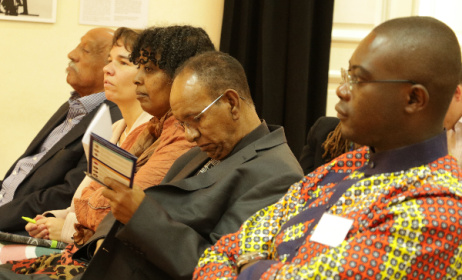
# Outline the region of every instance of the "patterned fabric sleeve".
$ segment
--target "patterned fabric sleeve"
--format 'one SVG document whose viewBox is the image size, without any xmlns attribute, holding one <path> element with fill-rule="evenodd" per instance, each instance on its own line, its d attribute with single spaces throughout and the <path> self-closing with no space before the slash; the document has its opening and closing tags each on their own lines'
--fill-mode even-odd
<svg viewBox="0 0 462 280">
<path fill-rule="evenodd" d="M 246 253 L 258 251 L 270 255 L 271 239 L 267 237 L 261 238 L 257 238 L 260 233 L 268 236 L 277 232 L 284 219 L 284 213 L 286 208 L 297 196 L 301 184 L 300 182 L 291 186 L 287 194 L 276 203 L 261 210 L 251 217 L 243 224 L 238 232 L 224 236 L 213 246 L 206 250 L 200 260 L 194 275 L 193 279 L 235 279 L 237 275 L 236 272 L 237 268 L 236 263 L 238 257 Z M 265 217 L 269 215 L 273 217 L 270 222 L 265 221 Z M 215 274 L 210 272 L 215 270 Z"/>
<path fill-rule="evenodd" d="M 224 236 L 213 246 L 207 249 L 201 258 L 194 274 L 193 279 L 235 279 L 237 276 L 236 272 L 237 268 L 236 263 L 238 257 L 244 254 L 252 252 L 257 252 L 266 253 L 271 258 L 273 257 L 271 251 L 273 239 L 270 237 L 275 235 L 288 219 L 297 214 L 297 207 L 302 202 L 310 199 L 316 192 L 317 185 L 314 183 L 329 172 L 330 168 L 320 168 L 321 172 L 316 176 L 307 176 L 299 182 L 292 185 L 284 196 L 276 203 L 270 206 L 263 208 L 251 217 L 243 224 L 238 232 Z M 304 190 L 304 197 L 300 197 L 302 187 Z"/>
<path fill-rule="evenodd" d="M 199 263 L 194 275 L 194 279 L 439 279 L 453 279 L 462 274 L 462 224 L 460 220 L 462 213 L 462 190 L 460 182 L 460 174 L 450 173 L 457 169 L 454 159 L 446 157 L 431 165 L 414 168 L 408 171 L 374 176 L 365 178 L 360 174 L 352 174 L 349 178 L 357 176 L 360 180 L 331 208 L 329 212 L 354 220 L 353 225 L 344 241 L 337 248 L 310 241 L 311 233 L 304 230 L 312 222 L 305 219 L 284 228 L 284 223 L 297 214 L 301 208 L 294 205 L 301 205 L 307 201 L 307 193 L 317 198 L 314 203 L 322 203 L 324 199 L 323 189 L 315 188 L 307 177 L 303 185 L 295 184 L 279 202 L 257 213 L 246 222 L 237 233 L 225 236 L 212 247 L 206 250 Z M 239 256 L 252 251 L 266 252 L 269 260 L 260 260 L 237 276 L 236 260 Z M 280 248 L 297 239 L 304 240 L 294 250 L 291 256 L 281 254 Z"/>
</svg>

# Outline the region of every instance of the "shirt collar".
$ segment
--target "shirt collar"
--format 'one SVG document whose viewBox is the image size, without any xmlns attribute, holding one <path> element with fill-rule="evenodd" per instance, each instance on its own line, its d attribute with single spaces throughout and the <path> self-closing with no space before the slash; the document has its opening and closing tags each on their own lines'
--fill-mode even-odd
<svg viewBox="0 0 462 280">
<path fill-rule="evenodd" d="M 364 167 L 364 171 L 365 175 L 371 175 L 375 174 L 396 172 L 404 170 L 429 163 L 448 154 L 446 132 L 443 132 L 434 137 L 433 137 L 422 142 L 392 150 L 375 153 L 371 151 L 370 154 L 370 158 L 368 162 Z"/>
<path fill-rule="evenodd" d="M 70 97 L 68 102 L 71 107 L 82 106 L 87 113 L 91 112 L 93 110 L 101 104 L 106 99 L 104 91 L 97 93 L 92 94 L 82 97 L 75 91 L 74 91 L 72 92 L 71 93 L 71 97 Z"/>
<path fill-rule="evenodd" d="M 462 118 L 461 118 L 455 123 L 453 131 L 454 130 L 457 128 L 455 127 L 460 128 L 462 125 Z"/>
<path fill-rule="evenodd" d="M 265 121 L 263 120 L 261 121 L 263 122 L 252 131 L 240 140 L 229 155 L 226 157 L 228 157 L 236 153 L 243 148 L 247 146 L 258 139 L 259 139 L 266 135 L 270 133 L 270 131 Z"/>
<path fill-rule="evenodd" d="M 456 122 L 458 123 L 462 123 L 462 117 Z"/>
</svg>

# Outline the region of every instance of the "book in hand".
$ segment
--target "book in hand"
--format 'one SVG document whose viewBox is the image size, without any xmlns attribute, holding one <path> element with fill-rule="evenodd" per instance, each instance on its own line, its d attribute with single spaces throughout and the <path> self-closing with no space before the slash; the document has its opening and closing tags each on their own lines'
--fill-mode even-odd
<svg viewBox="0 0 462 280">
<path fill-rule="evenodd" d="M 13 243 L 25 244 L 30 245 L 44 247 L 48 248 L 63 249 L 68 245 L 67 243 L 60 241 L 45 239 L 37 238 L 15 234 L 0 231 L 0 241 L 5 241 Z"/>
<path fill-rule="evenodd" d="M 94 133 L 91 133 L 90 138 L 90 148 L 87 175 L 94 180 L 107 187 L 104 183 L 105 178 L 111 178 L 131 188 L 132 188 L 134 175 L 136 166 L 137 157 L 133 155 L 107 140 Z"/>
</svg>

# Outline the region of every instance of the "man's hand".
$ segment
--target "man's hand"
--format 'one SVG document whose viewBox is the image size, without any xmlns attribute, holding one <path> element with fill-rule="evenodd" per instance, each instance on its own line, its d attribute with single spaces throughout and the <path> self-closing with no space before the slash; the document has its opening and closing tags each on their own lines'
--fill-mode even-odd
<svg viewBox="0 0 462 280">
<path fill-rule="evenodd" d="M 28 223 L 25 228 L 31 237 L 39 238 L 57 240 L 61 240 L 61 234 L 65 220 L 61 218 L 48 217 L 48 218 L 42 215 L 37 215 L 34 219 L 36 220 L 36 224 Z"/>
<path fill-rule="evenodd" d="M 132 189 L 126 186 L 115 180 L 107 178 L 103 182 L 113 190 L 106 188 L 102 191 L 103 196 L 107 198 L 109 201 L 113 215 L 116 219 L 124 224 L 128 223 L 131 218 L 140 205 L 144 198 L 145 194 L 143 190 L 139 187 L 134 185 Z"/>
<path fill-rule="evenodd" d="M 252 261 L 251 261 L 248 263 L 242 266 L 239 271 L 239 274 L 256 263 L 257 262 L 260 260 L 254 260 Z"/>
</svg>

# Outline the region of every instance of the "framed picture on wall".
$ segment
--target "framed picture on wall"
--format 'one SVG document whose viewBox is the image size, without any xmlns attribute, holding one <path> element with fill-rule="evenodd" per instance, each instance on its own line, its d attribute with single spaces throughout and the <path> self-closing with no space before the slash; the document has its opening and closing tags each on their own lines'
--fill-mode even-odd
<svg viewBox="0 0 462 280">
<path fill-rule="evenodd" d="M 57 0 L 0 0 L 0 20 L 26 21 L 52 23 L 56 22 Z"/>
</svg>

